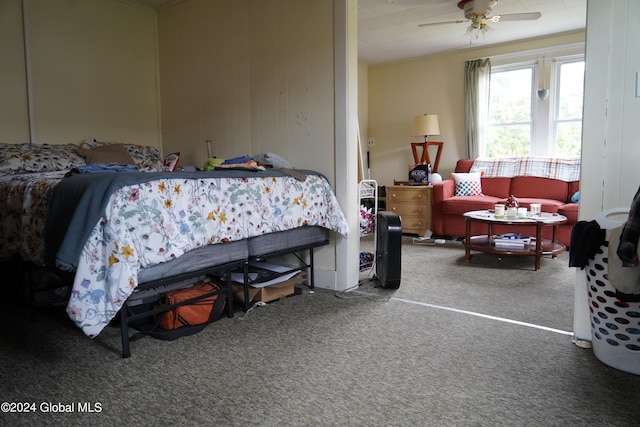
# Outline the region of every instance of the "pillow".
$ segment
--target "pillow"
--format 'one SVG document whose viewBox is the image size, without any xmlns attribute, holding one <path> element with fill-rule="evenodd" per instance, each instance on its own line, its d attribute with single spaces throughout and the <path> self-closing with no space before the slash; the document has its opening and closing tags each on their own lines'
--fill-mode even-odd
<svg viewBox="0 0 640 427">
<path fill-rule="evenodd" d="M 80 147 L 74 144 L 40 144 L 20 143 L 16 144 L 4 143 L 0 143 L 0 175 L 10 175 L 15 174 L 60 171 L 68 170 L 85 164 L 85 160 L 74 151 Z"/>
<path fill-rule="evenodd" d="M 118 144 L 124 146 L 135 163 L 138 167 L 140 171 L 151 172 L 161 172 L 165 170 L 159 149 L 151 146 L 144 146 L 132 144 L 123 144 L 98 141 L 94 139 L 87 139 L 80 145 L 86 149 L 90 149 L 102 146 Z"/>
<path fill-rule="evenodd" d="M 454 173 L 452 174 L 455 184 L 455 196 L 471 196 L 482 195 L 481 180 L 481 175 L 478 171 L 473 173 Z"/>
<path fill-rule="evenodd" d="M 572 203 L 579 203 L 580 193 L 579 191 L 576 191 L 572 196 L 570 200 L 571 200 Z"/>
<path fill-rule="evenodd" d="M 121 144 L 110 144 L 89 149 L 79 148 L 75 151 L 85 158 L 87 164 L 97 164 L 95 163 L 106 164 L 114 163 L 121 164 L 129 164 L 136 165 L 126 148 Z"/>
</svg>

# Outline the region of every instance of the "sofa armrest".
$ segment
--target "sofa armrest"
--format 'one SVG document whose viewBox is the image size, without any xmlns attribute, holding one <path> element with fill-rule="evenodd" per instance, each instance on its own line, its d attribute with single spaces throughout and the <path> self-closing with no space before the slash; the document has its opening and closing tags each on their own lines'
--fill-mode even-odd
<svg viewBox="0 0 640 427">
<path fill-rule="evenodd" d="M 443 181 L 433 184 L 433 203 L 435 204 L 443 201 L 444 200 L 454 196 L 455 185 L 453 180 L 443 180 Z"/>
<path fill-rule="evenodd" d="M 437 235 L 444 235 L 444 215 L 443 204 L 444 200 L 454 197 L 455 184 L 453 180 L 443 180 L 443 181 L 433 184 L 432 199 L 432 231 Z"/>
</svg>

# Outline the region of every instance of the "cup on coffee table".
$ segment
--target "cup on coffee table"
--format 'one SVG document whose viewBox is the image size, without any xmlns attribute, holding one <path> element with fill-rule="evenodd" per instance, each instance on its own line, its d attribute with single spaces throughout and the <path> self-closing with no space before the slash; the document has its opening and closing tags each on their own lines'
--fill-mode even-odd
<svg viewBox="0 0 640 427">
<path fill-rule="evenodd" d="M 533 203 L 529 206 L 531 214 L 531 215 L 536 216 L 540 216 L 541 214 L 541 204 L 537 203 Z"/>
<path fill-rule="evenodd" d="M 505 214 L 505 205 L 503 204 L 495 204 L 494 207 L 494 214 L 496 218 L 504 218 Z"/>
</svg>

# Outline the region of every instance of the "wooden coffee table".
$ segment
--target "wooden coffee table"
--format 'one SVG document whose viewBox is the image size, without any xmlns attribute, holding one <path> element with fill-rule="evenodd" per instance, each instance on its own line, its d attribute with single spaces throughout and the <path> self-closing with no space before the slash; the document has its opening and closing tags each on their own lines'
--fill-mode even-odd
<svg viewBox="0 0 640 427">
<path fill-rule="evenodd" d="M 465 253 L 465 258 L 468 263 L 471 258 L 471 250 L 499 255 L 520 256 L 535 256 L 535 270 L 540 272 L 542 256 L 551 256 L 555 258 L 567 249 L 565 245 L 557 241 L 557 231 L 558 225 L 567 221 L 565 216 L 553 213 L 544 212 L 537 216 L 529 216 L 522 218 L 496 218 L 493 212 L 484 210 L 465 212 L 464 217 L 466 222 Z M 530 226 L 536 230 L 530 245 L 519 248 L 504 248 L 495 246 L 492 228 L 494 224 L 521 226 Z M 471 222 L 487 223 L 487 235 L 471 236 Z M 542 238 L 542 231 L 543 227 L 553 227 L 552 240 Z"/>
</svg>

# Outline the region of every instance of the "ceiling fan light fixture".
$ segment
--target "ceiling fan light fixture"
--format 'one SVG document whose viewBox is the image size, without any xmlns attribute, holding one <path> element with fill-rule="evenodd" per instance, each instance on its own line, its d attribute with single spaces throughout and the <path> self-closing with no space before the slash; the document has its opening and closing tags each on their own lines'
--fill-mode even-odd
<svg viewBox="0 0 640 427">
<path fill-rule="evenodd" d="M 486 24 L 483 24 L 480 29 L 480 31 L 482 35 L 482 37 L 485 37 L 494 31 L 494 28 Z"/>
<path fill-rule="evenodd" d="M 508 14 L 493 14 L 493 7 L 497 4 L 499 0 L 459 0 L 457 6 L 460 9 L 464 11 L 465 20 L 448 21 L 427 23 L 417 25 L 423 27 L 436 25 L 457 23 L 470 22 L 469 26 L 466 30 L 464 36 L 472 41 L 475 40 L 483 39 L 493 32 L 493 28 L 488 25 L 488 21 L 494 22 L 509 21 L 527 21 L 540 19 L 541 12 L 514 13 Z"/>
<path fill-rule="evenodd" d="M 465 37 L 471 40 L 477 40 L 482 39 L 489 35 L 489 34 L 495 30 L 490 26 L 483 22 L 472 22 L 465 32 Z"/>
</svg>

